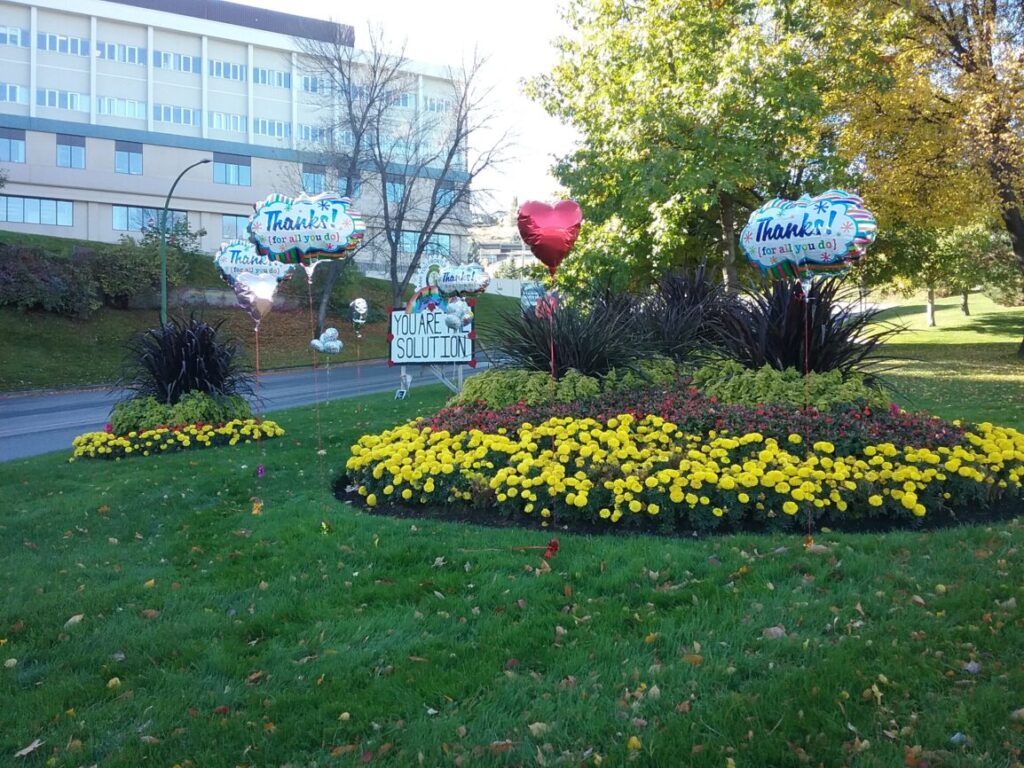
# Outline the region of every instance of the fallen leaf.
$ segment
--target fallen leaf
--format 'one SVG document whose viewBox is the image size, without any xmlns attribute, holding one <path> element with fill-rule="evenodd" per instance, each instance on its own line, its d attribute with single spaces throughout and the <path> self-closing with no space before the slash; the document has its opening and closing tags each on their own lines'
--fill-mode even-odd
<svg viewBox="0 0 1024 768">
<path fill-rule="evenodd" d="M 26 747 L 15 753 L 14 757 L 26 757 L 45 743 L 41 739 L 36 739 Z"/>
<path fill-rule="evenodd" d="M 515 744 L 510 740 L 499 740 L 497 741 L 493 741 L 489 746 L 490 752 L 497 754 L 511 751 Z"/>
<path fill-rule="evenodd" d="M 71 617 L 66 621 L 64 625 L 64 629 L 68 629 L 73 627 L 80 623 L 84 619 L 84 614 L 76 614 Z"/>
<path fill-rule="evenodd" d="M 999 603 L 999 607 L 1008 610 L 1013 610 L 1017 608 L 1017 603 L 1015 597 L 1012 597 L 1007 600 Z"/>
<path fill-rule="evenodd" d="M 410 655 L 408 658 L 409 661 L 419 663 L 430 663 L 430 659 L 428 658 L 418 656 Z"/>
<path fill-rule="evenodd" d="M 765 628 L 762 632 L 762 637 L 765 639 L 778 639 L 786 636 L 786 631 L 784 625 L 776 625 L 771 627 Z"/>
<path fill-rule="evenodd" d="M 550 725 L 542 722 L 535 722 L 528 725 L 528 727 L 532 736 L 538 738 L 546 733 L 550 730 Z"/>
<path fill-rule="evenodd" d="M 677 704 L 675 708 L 677 712 L 681 713 L 686 714 L 690 712 L 692 707 L 690 700 L 686 700 Z"/>
<path fill-rule="evenodd" d="M 262 670 L 258 670 L 248 675 L 247 680 L 247 684 L 253 685 L 257 683 L 265 677 L 266 673 Z"/>
<path fill-rule="evenodd" d="M 1024 721 L 1024 708 L 1020 708 L 1015 710 L 1010 714 L 1010 718 L 1015 721 Z"/>
<path fill-rule="evenodd" d="M 465 738 L 469 730 L 464 725 L 460 725 L 456 730 L 457 735 L 461 738 Z"/>
<path fill-rule="evenodd" d="M 107 681 L 106 686 L 109 689 L 115 689 L 121 686 L 121 680 L 117 677 L 112 677 Z"/>
<path fill-rule="evenodd" d="M 228 715 L 231 711 L 229 707 L 225 705 L 220 705 L 213 710 L 214 714 L 222 716 Z"/>
<path fill-rule="evenodd" d="M 158 618 L 161 612 L 155 609 L 149 608 L 144 610 L 140 613 L 145 619 L 152 620 Z"/>
<path fill-rule="evenodd" d="M 358 748 L 358 746 L 353 744 L 349 744 L 345 745 L 341 745 L 332 747 L 330 753 L 331 757 L 338 757 L 355 752 Z"/>
<path fill-rule="evenodd" d="M 633 750 L 639 750 L 642 748 L 642 744 L 640 740 L 635 735 L 631 735 L 627 742 L 627 749 L 632 751 Z"/>
<path fill-rule="evenodd" d="M 812 544 L 806 547 L 806 551 L 813 554 L 823 554 L 829 552 L 829 548 L 827 546 L 819 544 Z"/>
<path fill-rule="evenodd" d="M 973 660 L 963 664 L 963 670 L 971 674 L 979 674 L 982 669 L 982 665 L 978 662 Z"/>
<path fill-rule="evenodd" d="M 156 579 L 149 579 L 143 583 L 144 588 L 150 589 L 156 586 Z"/>
<path fill-rule="evenodd" d="M 258 589 L 261 591 L 265 591 L 269 588 L 269 584 L 265 581 L 261 580 L 258 585 Z"/>
<path fill-rule="evenodd" d="M 150 735 L 142 735 L 139 740 L 143 743 L 153 745 L 161 743 L 161 740 L 157 737 Z"/>
<path fill-rule="evenodd" d="M 927 605 L 926 601 L 919 595 L 916 594 L 911 597 L 911 603 L 919 607 L 926 607 Z"/>
<path fill-rule="evenodd" d="M 686 654 L 682 656 L 683 661 L 694 666 L 700 666 L 703 662 L 703 656 L 700 654 Z"/>
<path fill-rule="evenodd" d="M 563 588 L 563 593 L 566 598 L 571 598 L 573 595 L 573 587 L 569 584 L 565 584 Z"/>
</svg>

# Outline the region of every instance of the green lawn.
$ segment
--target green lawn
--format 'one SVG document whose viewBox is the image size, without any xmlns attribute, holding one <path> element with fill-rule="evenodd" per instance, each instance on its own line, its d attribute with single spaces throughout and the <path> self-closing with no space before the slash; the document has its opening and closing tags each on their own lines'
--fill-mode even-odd
<svg viewBox="0 0 1024 768">
<path fill-rule="evenodd" d="M 30 389 L 107 384 L 115 380 L 120 372 L 125 346 L 132 336 L 158 323 L 158 313 L 154 310 L 120 310 L 103 308 L 87 320 L 64 318 L 41 312 L 25 313 L 5 307 L 0 309 L 0 325 L 9 331 L 0 336 L 0 392 Z M 293 311 L 274 311 L 263 320 L 261 327 L 261 366 L 264 370 L 311 365 L 309 312 L 305 308 Z M 387 323 L 384 319 L 365 325 L 362 339 L 355 338 L 349 314 L 328 315 L 328 324 L 337 327 L 345 345 L 340 355 L 332 358 L 332 362 L 387 358 Z M 245 360 L 251 363 L 254 338 L 252 324 L 247 314 L 236 308 L 204 309 L 195 313 L 212 322 L 223 319 L 228 333 L 241 343 Z M 379 311 L 389 304 L 387 285 L 383 281 L 361 278 L 339 290 L 335 306 L 345 306 L 353 297 L 363 296 Z M 478 298 L 477 317 L 485 326 L 498 310 L 518 307 L 518 299 L 486 294 Z"/>
<path fill-rule="evenodd" d="M 998 307 L 979 293 L 971 296 L 971 317 L 961 315 L 958 297 L 937 300 L 936 328 L 927 328 L 923 304 L 912 300 L 884 313 L 881 318 L 906 325 L 907 329 L 893 340 L 887 352 L 898 358 L 897 367 L 890 375 L 897 388 L 896 400 L 907 409 L 924 409 L 951 418 L 963 418 L 975 421 L 991 421 L 1024 429 L 1024 361 L 1016 356 L 1024 330 L 1024 308 Z"/>
<path fill-rule="evenodd" d="M 437 387 L 416 389 L 405 403 L 376 395 L 320 407 L 326 457 L 317 458 L 315 408 L 276 414 L 289 433 L 274 442 L 118 462 L 76 461 L 57 454 L 0 465 L 6 513 L 0 521 L 0 723 L 0 764 L 72 766 L 357 765 L 622 765 L 730 766 L 845 765 L 898 766 L 915 753 L 933 765 L 1015 766 L 1024 739 L 1024 723 L 1010 716 L 1024 705 L 1024 590 L 1019 579 L 1024 536 L 1020 522 L 921 534 L 817 535 L 828 551 L 808 554 L 797 535 L 720 537 L 701 540 L 559 536 L 561 549 L 542 573 L 540 551 L 553 533 L 373 517 L 333 501 L 329 487 L 355 437 L 438 407 L 444 394 Z M 39 739 L 43 744 L 23 760 L 13 756 Z M 251 496 L 264 499 L 262 515 L 252 515 Z M 959 731 L 971 746 L 949 743 Z"/>
</svg>

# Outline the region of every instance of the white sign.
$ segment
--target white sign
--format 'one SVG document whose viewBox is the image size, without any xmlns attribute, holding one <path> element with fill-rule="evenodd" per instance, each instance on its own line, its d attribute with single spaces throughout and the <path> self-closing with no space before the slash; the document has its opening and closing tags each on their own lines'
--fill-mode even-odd
<svg viewBox="0 0 1024 768">
<path fill-rule="evenodd" d="M 284 279 L 296 266 L 283 263 L 259 254 L 252 242 L 239 240 L 232 240 L 221 244 L 220 248 L 213 257 L 216 266 L 224 279 L 228 284 L 233 286 L 238 275 L 242 273 L 248 273 L 258 275 L 270 275 L 280 280 Z"/>
<path fill-rule="evenodd" d="M 458 324 L 445 321 L 449 316 L 447 312 L 439 309 L 412 313 L 397 309 L 391 312 L 389 340 L 390 344 L 389 365 L 464 363 L 473 363 L 475 335 L 471 318 L 468 322 Z"/>
</svg>

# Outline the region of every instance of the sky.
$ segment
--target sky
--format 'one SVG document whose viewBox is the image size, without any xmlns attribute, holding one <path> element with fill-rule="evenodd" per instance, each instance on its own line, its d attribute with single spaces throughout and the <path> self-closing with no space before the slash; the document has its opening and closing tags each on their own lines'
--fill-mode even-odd
<svg viewBox="0 0 1024 768">
<path fill-rule="evenodd" d="M 500 3 L 495 0 L 376 0 L 360 3 L 343 3 L 315 0 L 297 4 L 292 0 L 235 0 L 253 6 L 327 19 L 354 26 L 357 46 L 367 37 L 368 24 L 382 25 L 387 40 L 406 44 L 407 58 L 436 64 L 457 66 L 471 58 L 475 49 L 488 60 L 482 72 L 486 84 L 492 87 L 493 106 L 500 122 L 515 135 L 508 151 L 510 158 L 500 168 L 480 179 L 479 187 L 492 190 L 492 199 L 484 205 L 489 212 L 509 210 L 514 196 L 518 201 L 558 199 L 559 183 L 548 173 L 554 158 L 570 152 L 577 134 L 522 94 L 522 81 L 550 69 L 558 57 L 551 40 L 568 31 L 555 0 L 520 0 Z"/>
</svg>

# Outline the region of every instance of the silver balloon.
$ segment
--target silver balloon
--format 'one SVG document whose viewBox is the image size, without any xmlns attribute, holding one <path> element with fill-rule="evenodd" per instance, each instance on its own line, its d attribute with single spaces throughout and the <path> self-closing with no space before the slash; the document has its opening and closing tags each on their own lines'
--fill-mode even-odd
<svg viewBox="0 0 1024 768">
<path fill-rule="evenodd" d="M 239 306 L 247 312 L 258 326 L 262 319 L 269 314 L 273 307 L 273 302 L 280 279 L 274 275 L 268 274 L 241 273 L 236 275 L 233 287 Z"/>
</svg>

